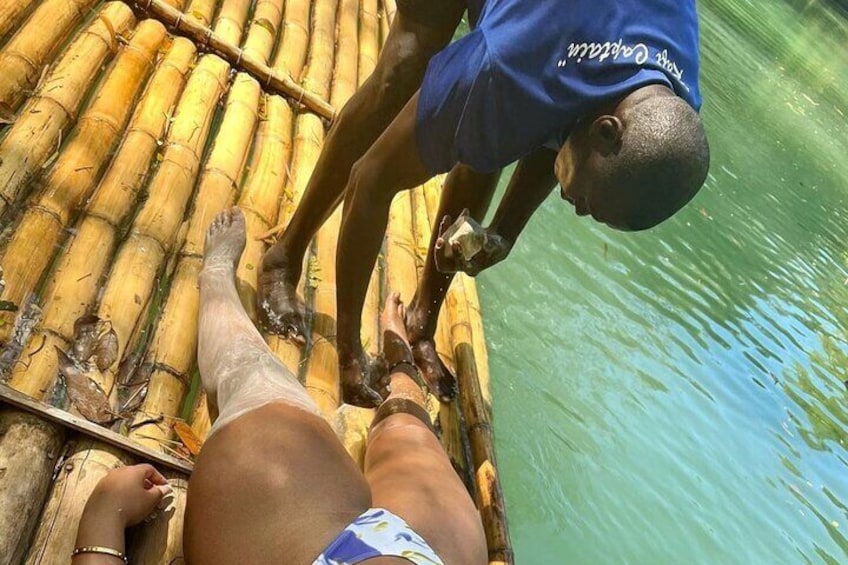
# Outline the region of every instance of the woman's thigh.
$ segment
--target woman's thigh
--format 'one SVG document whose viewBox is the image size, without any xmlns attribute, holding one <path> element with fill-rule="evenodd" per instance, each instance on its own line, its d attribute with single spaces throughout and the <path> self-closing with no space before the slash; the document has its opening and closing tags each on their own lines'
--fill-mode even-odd
<svg viewBox="0 0 848 565">
<path fill-rule="evenodd" d="M 206 565 L 242 563 L 259 564 L 311 563 L 342 529 L 371 505 L 370 490 L 362 475 L 344 449 L 329 426 L 322 418 L 276 401 L 250 412 L 221 428 L 204 445 L 190 482 L 185 522 L 184 545 L 188 562 Z"/>
<path fill-rule="evenodd" d="M 382 421 L 372 431 L 366 453 L 365 474 L 371 489 L 374 507 L 385 508 L 401 517 L 426 540 L 447 565 L 455 564 L 472 565 L 487 563 L 486 541 L 479 513 L 438 440 L 427 427 L 415 418 L 406 414 L 395 414 Z"/>
</svg>

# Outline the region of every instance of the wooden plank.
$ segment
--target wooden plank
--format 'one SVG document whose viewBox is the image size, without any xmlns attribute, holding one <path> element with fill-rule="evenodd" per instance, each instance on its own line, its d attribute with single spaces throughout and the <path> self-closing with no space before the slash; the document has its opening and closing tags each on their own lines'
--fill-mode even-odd
<svg viewBox="0 0 848 565">
<path fill-rule="evenodd" d="M 119 434 L 59 409 L 45 404 L 21 393 L 4 384 L 0 383 L 0 402 L 37 415 L 49 421 L 54 422 L 118 448 L 150 462 L 155 463 L 186 474 L 191 474 L 194 464 L 149 449 Z"/>
</svg>

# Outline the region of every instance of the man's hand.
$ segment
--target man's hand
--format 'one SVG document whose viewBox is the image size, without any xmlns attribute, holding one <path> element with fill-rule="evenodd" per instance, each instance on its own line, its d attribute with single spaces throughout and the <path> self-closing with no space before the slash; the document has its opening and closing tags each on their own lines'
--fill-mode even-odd
<svg viewBox="0 0 848 565">
<path fill-rule="evenodd" d="M 511 249 L 511 244 L 507 239 L 492 231 L 482 228 L 466 236 L 481 240 L 477 242 L 481 247 L 469 257 L 459 241 L 451 241 L 451 235 L 457 230 L 450 216 L 445 216 L 442 220 L 439 227 L 439 236 L 435 242 L 434 255 L 436 266 L 439 272 L 447 274 L 459 272 L 464 272 L 471 276 L 475 276 L 484 270 L 498 263 L 507 257 Z M 468 214 L 466 209 L 456 222 L 461 222 L 467 218 Z"/>
</svg>

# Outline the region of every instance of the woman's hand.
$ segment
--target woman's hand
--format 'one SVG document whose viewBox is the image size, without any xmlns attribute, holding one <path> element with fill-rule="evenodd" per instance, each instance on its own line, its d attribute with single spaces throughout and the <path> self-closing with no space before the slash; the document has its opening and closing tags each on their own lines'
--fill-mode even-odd
<svg viewBox="0 0 848 565">
<path fill-rule="evenodd" d="M 146 464 L 117 468 L 111 471 L 99 482 L 89 499 L 83 514 L 94 513 L 101 517 L 111 517 L 117 520 L 124 528 L 138 524 L 155 510 L 165 496 L 172 491 L 166 479 L 153 466 Z"/>
</svg>

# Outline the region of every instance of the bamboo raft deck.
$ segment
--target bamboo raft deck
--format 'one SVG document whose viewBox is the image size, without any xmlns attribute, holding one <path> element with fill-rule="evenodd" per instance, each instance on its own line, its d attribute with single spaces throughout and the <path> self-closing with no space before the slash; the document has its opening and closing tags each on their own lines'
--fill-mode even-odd
<svg viewBox="0 0 848 565">
<path fill-rule="evenodd" d="M 396 8 L 394 0 L 139 0 L 132 2 L 89 0 L 7 0 L 0 5 L 0 403 L 0 565 L 67 563 L 84 503 L 99 479 L 112 468 L 145 460 L 159 465 L 175 488 L 173 510 L 134 530 L 128 541 L 131 564 L 182 563 L 182 524 L 188 475 L 210 423 L 196 368 L 198 285 L 204 230 L 217 211 L 238 203 L 247 219 L 248 244 L 238 270 L 239 292 L 248 311 L 255 319 L 255 288 L 261 254 L 285 226 L 302 195 L 334 115 L 373 70 Z M 484 520 L 491 563 L 513 563 L 493 445 L 488 363 L 477 293 L 473 280 L 463 275 L 455 279 L 440 317 L 436 348 L 459 378 L 460 397 L 450 405 L 430 402 L 445 448 L 476 501 Z M 311 309 L 311 343 L 305 350 L 268 334 L 270 349 L 301 379 L 360 466 L 372 411 L 340 404 L 335 332 L 335 254 L 341 211 L 336 211 L 313 240 L 301 292 Z M 408 302 L 420 276 L 437 208 L 442 178 L 395 198 L 384 248 L 373 275 L 363 315 L 362 340 L 370 354 L 379 352 L 378 316 L 386 291 L 397 290 Z M 81 376 L 61 370 L 65 353 L 88 363 L 91 371 Z"/>
</svg>

